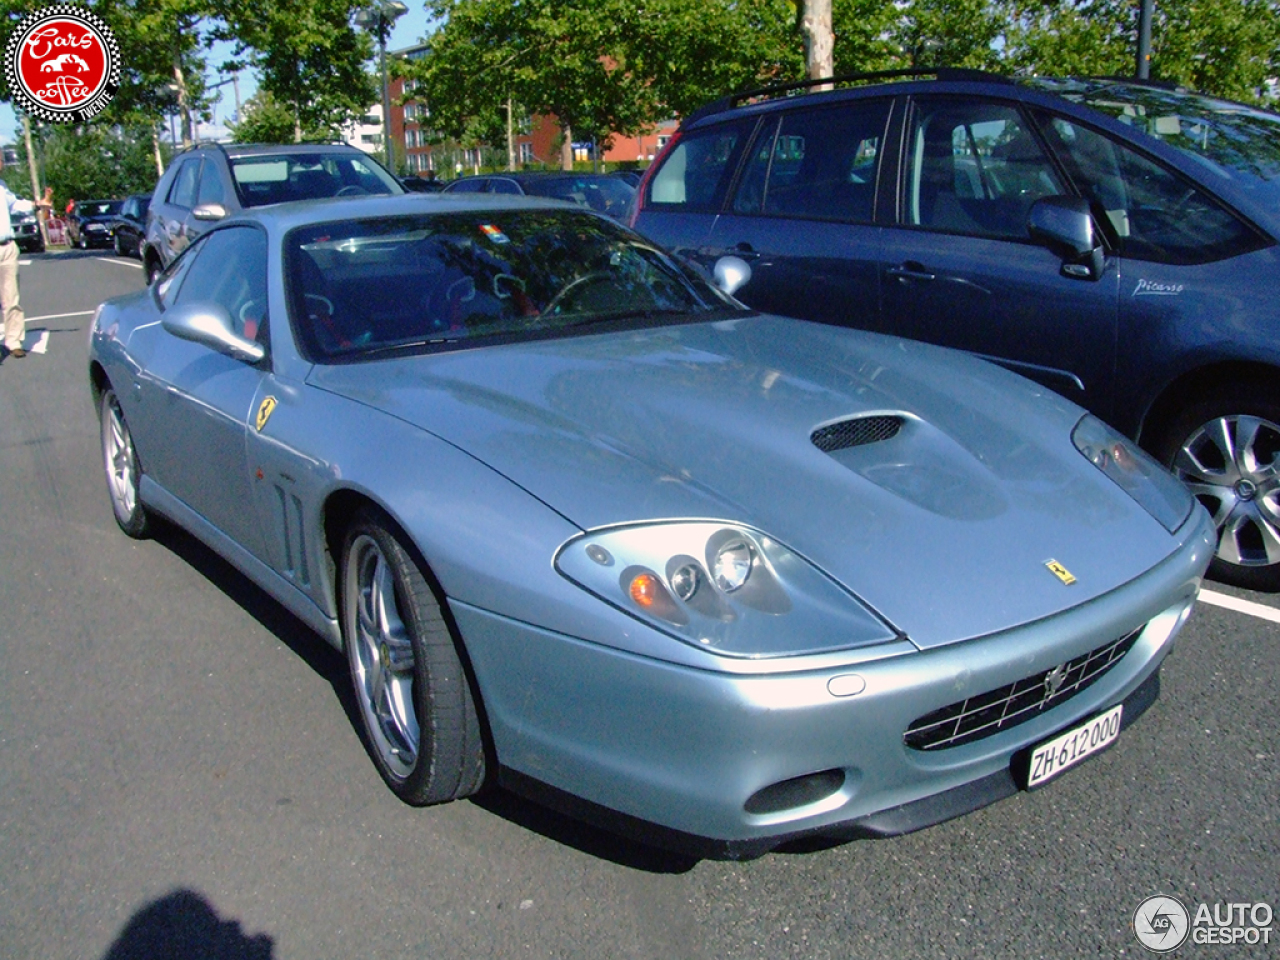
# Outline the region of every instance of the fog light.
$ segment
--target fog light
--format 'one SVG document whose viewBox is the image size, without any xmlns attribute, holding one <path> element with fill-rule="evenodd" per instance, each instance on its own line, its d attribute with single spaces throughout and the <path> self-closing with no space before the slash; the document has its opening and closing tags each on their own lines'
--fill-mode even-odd
<svg viewBox="0 0 1280 960">
<path fill-rule="evenodd" d="M 839 769 L 832 769 L 775 783 L 758 791 L 749 798 L 744 806 L 745 812 L 756 815 L 769 814 L 809 805 L 825 799 L 840 790 L 845 784 L 845 773 Z"/>
</svg>

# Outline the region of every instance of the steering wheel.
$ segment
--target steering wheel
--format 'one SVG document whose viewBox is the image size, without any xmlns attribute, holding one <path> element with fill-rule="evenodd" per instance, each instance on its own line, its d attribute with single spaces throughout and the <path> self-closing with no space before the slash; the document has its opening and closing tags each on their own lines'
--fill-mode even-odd
<svg viewBox="0 0 1280 960">
<path fill-rule="evenodd" d="M 352 184 L 345 186 L 338 190 L 335 196 L 339 197 L 355 195 L 367 195 L 368 191 L 361 186 Z"/>
<path fill-rule="evenodd" d="M 565 297 L 577 288 L 592 283 L 612 280 L 612 275 L 606 271 L 593 271 L 573 279 L 553 297 L 542 310 L 542 315 L 551 315 Z"/>
<path fill-rule="evenodd" d="M 316 301 L 324 305 L 327 316 L 332 317 L 335 310 L 333 302 L 326 297 L 318 294 L 305 294 L 304 299 L 308 301 Z"/>
</svg>

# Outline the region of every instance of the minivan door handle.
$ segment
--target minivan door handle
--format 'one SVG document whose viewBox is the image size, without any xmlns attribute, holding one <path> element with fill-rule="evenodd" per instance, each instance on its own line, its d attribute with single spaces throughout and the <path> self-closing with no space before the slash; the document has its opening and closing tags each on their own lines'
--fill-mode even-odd
<svg viewBox="0 0 1280 960">
<path fill-rule="evenodd" d="M 886 271 L 889 276 L 897 278 L 901 281 L 919 281 L 926 282 L 936 280 L 936 275 L 927 271 L 921 263 L 914 261 L 907 261 L 896 267 L 891 267 Z"/>
</svg>

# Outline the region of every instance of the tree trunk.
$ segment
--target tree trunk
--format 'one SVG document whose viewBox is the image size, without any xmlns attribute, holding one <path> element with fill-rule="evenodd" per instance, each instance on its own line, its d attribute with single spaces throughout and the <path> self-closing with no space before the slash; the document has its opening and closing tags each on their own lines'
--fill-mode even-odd
<svg viewBox="0 0 1280 960">
<path fill-rule="evenodd" d="M 152 135 L 153 147 L 158 176 L 163 176 L 164 170 L 164 165 L 160 145 L 160 140 L 157 125 L 152 125 Z"/>
<path fill-rule="evenodd" d="M 832 0 L 804 0 L 801 28 L 805 46 L 807 76 L 811 79 L 819 79 L 831 77 L 834 71 L 833 60 L 833 39 Z M 823 85 L 817 89 L 830 89 L 829 85 Z"/>
<path fill-rule="evenodd" d="M 562 125 L 562 131 L 561 158 L 562 170 L 568 171 L 572 171 L 574 159 L 571 128 L 567 125 Z"/>
<path fill-rule="evenodd" d="M 516 154 L 514 134 L 513 111 L 513 105 L 512 100 L 509 96 L 506 101 L 507 139 L 507 150 L 508 158 L 507 169 L 513 172 L 516 168 Z"/>
<path fill-rule="evenodd" d="M 35 200 L 40 200 L 42 195 L 39 186 L 39 178 L 31 133 L 29 117 L 24 113 L 22 117 L 23 131 L 27 158 L 27 162 L 32 188 L 32 195 Z M 43 208 L 37 208 L 37 220 L 45 246 L 49 246 L 49 237 L 47 223 L 47 218 L 51 213 Z"/>
</svg>

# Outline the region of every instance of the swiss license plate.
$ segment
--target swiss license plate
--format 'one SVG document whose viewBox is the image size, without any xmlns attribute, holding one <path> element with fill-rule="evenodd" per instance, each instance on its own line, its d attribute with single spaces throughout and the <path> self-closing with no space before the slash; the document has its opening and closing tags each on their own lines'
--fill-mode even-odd
<svg viewBox="0 0 1280 960">
<path fill-rule="evenodd" d="M 1067 769 L 1105 748 L 1117 739 L 1120 732 L 1122 705 L 1117 705 L 1108 711 L 1036 747 L 1031 753 L 1027 779 L 1027 788 L 1031 789 L 1048 781 Z"/>
</svg>

